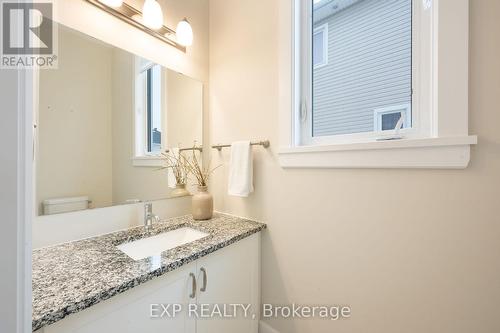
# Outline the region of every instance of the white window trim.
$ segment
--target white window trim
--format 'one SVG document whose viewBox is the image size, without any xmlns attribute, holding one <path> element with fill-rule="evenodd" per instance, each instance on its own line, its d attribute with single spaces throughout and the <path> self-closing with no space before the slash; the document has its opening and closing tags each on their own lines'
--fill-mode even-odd
<svg viewBox="0 0 500 333">
<path fill-rule="evenodd" d="M 158 155 L 146 155 L 144 156 L 136 156 L 132 158 L 132 165 L 135 167 L 161 167 L 165 165 L 165 161 Z"/>
<path fill-rule="evenodd" d="M 146 121 L 147 121 L 145 113 L 144 106 L 135 105 L 137 100 L 141 99 L 143 85 L 137 79 L 139 74 L 147 70 L 157 64 L 150 62 L 142 65 L 139 57 L 135 57 L 134 68 L 134 103 L 133 101 L 134 109 L 133 119 L 134 125 L 134 138 L 133 155 L 131 159 L 133 167 L 160 167 L 164 166 L 164 160 L 160 154 L 151 153 L 146 151 L 146 142 L 147 134 L 145 133 Z M 166 138 L 165 131 L 162 131 L 162 144 L 161 151 L 165 150 L 167 145 L 165 141 Z M 162 86 L 166 88 L 166 72 L 162 67 Z M 162 96 L 162 110 L 166 110 L 166 96 Z M 162 122 L 165 123 L 165 119 L 162 118 Z"/>
<path fill-rule="evenodd" d="M 280 143 L 279 158 L 281 167 L 289 168 L 466 168 L 470 160 L 470 145 L 477 144 L 477 137 L 468 135 L 468 46 L 469 24 L 469 0 L 434 0 L 431 8 L 425 10 L 423 0 L 414 0 L 414 11 L 422 13 L 414 18 L 414 26 L 418 27 L 414 32 L 413 41 L 420 52 L 414 56 L 413 72 L 418 71 L 421 75 L 415 75 L 412 117 L 413 129 L 403 130 L 405 138 L 401 140 L 385 141 L 377 141 L 376 133 L 370 136 L 346 137 L 334 143 L 326 141 L 312 142 L 301 142 L 296 133 L 303 131 L 303 124 L 300 120 L 304 115 L 304 110 L 310 109 L 310 99 L 305 101 L 300 96 L 301 86 L 307 80 L 299 80 L 305 74 L 300 71 L 299 60 L 302 53 L 295 45 L 300 45 L 300 33 L 311 36 L 311 32 L 300 31 L 295 25 L 310 14 L 310 6 L 304 5 L 304 0 L 280 0 L 280 69 Z M 303 10 L 295 11 L 296 6 Z"/>
<path fill-rule="evenodd" d="M 329 47 L 328 43 L 329 41 L 329 37 L 328 33 L 329 33 L 328 27 L 328 23 L 322 24 L 324 25 L 319 26 L 314 29 L 314 35 L 318 34 L 319 33 L 323 33 L 323 60 L 322 62 L 315 65 L 314 64 L 314 69 L 318 69 L 324 67 L 328 65 L 328 53 Z"/>
<path fill-rule="evenodd" d="M 382 116 L 384 115 L 396 113 L 401 113 L 404 119 L 403 122 L 403 129 L 407 129 L 409 125 L 408 123 L 408 119 L 411 119 L 411 104 L 400 105 L 392 106 L 381 108 L 374 109 L 374 123 L 373 132 L 382 132 Z M 383 131 L 386 132 L 388 131 Z"/>
</svg>

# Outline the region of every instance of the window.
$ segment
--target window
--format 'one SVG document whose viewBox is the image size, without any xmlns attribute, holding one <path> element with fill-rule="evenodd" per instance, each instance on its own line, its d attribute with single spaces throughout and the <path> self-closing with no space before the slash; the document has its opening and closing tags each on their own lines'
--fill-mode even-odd
<svg viewBox="0 0 500 333">
<path fill-rule="evenodd" d="M 283 167 L 381 167 L 460 168 L 467 166 L 470 156 L 470 145 L 477 143 L 477 137 L 468 135 L 468 48 L 469 0 L 393 0 L 389 1 L 371 0 L 294 0 L 290 3 L 281 1 L 280 36 L 280 103 L 280 162 Z M 287 18 L 285 13 L 294 13 Z"/>
<path fill-rule="evenodd" d="M 135 66 L 135 111 L 134 115 L 135 125 L 135 143 L 134 166 L 156 166 L 158 158 L 162 150 L 164 134 L 163 132 L 164 126 L 163 112 L 164 98 L 162 92 L 165 85 L 164 74 L 161 66 L 140 57 L 136 57 Z"/>
<path fill-rule="evenodd" d="M 152 154 L 159 154 L 161 151 L 161 123 L 162 119 L 161 114 L 161 67 L 158 65 L 153 65 L 141 74 L 146 76 L 146 111 L 147 109 L 146 118 L 146 131 L 147 135 L 145 151 Z"/>
<path fill-rule="evenodd" d="M 302 139 L 304 143 L 312 143 L 328 141 L 333 142 L 340 136 L 349 134 L 352 140 L 356 134 L 374 132 L 373 123 L 373 110 L 400 104 L 411 104 L 412 95 L 412 0 L 381 1 L 377 0 L 323 0 L 312 2 L 312 48 L 313 70 L 307 75 L 312 77 L 312 109 L 307 115 Z M 324 41 L 327 28 L 331 34 L 329 47 Z M 327 48 L 331 59 L 329 63 L 324 62 Z M 365 138 L 370 134 L 360 136 Z"/>
<path fill-rule="evenodd" d="M 411 127 L 411 115 L 410 110 L 411 106 L 408 104 L 405 105 L 388 107 L 376 109 L 374 111 L 374 117 L 373 130 L 376 132 L 393 130 L 397 130 L 402 127 L 403 129 Z M 401 127 L 397 126 L 401 119 Z"/>
<path fill-rule="evenodd" d="M 322 67 L 328 64 L 328 23 L 322 25 L 315 28 L 313 36 L 313 65 L 315 69 Z"/>
</svg>

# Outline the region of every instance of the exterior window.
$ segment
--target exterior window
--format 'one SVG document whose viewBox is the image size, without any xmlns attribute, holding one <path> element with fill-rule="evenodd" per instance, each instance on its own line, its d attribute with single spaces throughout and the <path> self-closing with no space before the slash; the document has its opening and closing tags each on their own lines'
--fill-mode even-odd
<svg viewBox="0 0 500 333">
<path fill-rule="evenodd" d="M 287 168 L 465 168 L 470 161 L 470 145 L 476 144 L 477 137 L 468 135 L 469 0 L 439 0 L 434 1 L 406 0 L 295 0 L 280 2 L 280 11 L 294 13 L 287 18 L 284 14 L 280 26 L 280 58 L 283 64 L 280 68 L 280 92 L 280 147 L 279 157 L 281 166 Z"/>
<path fill-rule="evenodd" d="M 411 108 L 409 104 L 406 105 L 396 106 L 378 109 L 374 110 L 374 126 L 373 130 L 377 132 L 384 131 L 404 129 L 411 127 L 411 114 L 410 110 Z"/>
<path fill-rule="evenodd" d="M 139 57 L 136 57 L 136 80 L 135 85 L 136 89 L 135 102 L 136 107 L 135 114 L 135 157 L 157 156 L 161 153 L 162 147 L 162 138 L 164 134 L 162 131 L 162 111 L 163 99 L 162 92 L 163 72 L 161 66 Z"/>
<path fill-rule="evenodd" d="M 313 40 L 313 65 L 315 69 L 319 68 L 328 64 L 328 24 L 324 24 L 319 26 L 314 29 Z"/>
<path fill-rule="evenodd" d="M 305 76 L 311 78 L 309 88 L 304 86 L 304 99 L 308 102 L 307 113 L 303 119 L 301 138 L 302 143 L 306 145 L 342 140 L 363 139 L 377 136 L 378 127 L 374 128 L 374 110 L 384 109 L 396 105 L 412 105 L 412 0 L 396 0 L 390 1 L 368 0 L 309 0 L 308 5 L 312 12 L 310 24 L 312 52 L 311 70 L 303 72 Z M 411 112 L 405 112 L 405 129 L 411 128 Z M 390 115 L 384 115 L 382 120 L 390 124 Z M 309 100 L 306 95 L 309 90 L 311 95 Z"/>
<path fill-rule="evenodd" d="M 146 153 L 159 154 L 161 150 L 161 67 L 158 65 L 151 66 L 153 67 L 148 68 L 145 74 L 147 77 L 147 85 L 146 98 L 147 103 L 146 110 L 147 108 L 146 124 L 147 141 Z"/>
</svg>

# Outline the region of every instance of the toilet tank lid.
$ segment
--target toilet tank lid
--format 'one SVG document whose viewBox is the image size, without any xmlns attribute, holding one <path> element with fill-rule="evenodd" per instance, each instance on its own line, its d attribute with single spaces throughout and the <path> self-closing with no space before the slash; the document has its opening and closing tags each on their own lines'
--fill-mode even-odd
<svg viewBox="0 0 500 333">
<path fill-rule="evenodd" d="M 88 202 L 89 200 L 88 196 L 82 196 L 78 197 L 74 197 L 60 198 L 56 198 L 43 200 L 43 205 L 47 205 L 64 204 L 79 202 Z"/>
</svg>

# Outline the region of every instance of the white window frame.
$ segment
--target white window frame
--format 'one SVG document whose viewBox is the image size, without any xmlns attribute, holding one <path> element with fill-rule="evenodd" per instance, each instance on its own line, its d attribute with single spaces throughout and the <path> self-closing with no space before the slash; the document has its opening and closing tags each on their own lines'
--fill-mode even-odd
<svg viewBox="0 0 500 333">
<path fill-rule="evenodd" d="M 312 123 L 310 114 L 311 106 L 311 49 L 312 25 L 311 0 L 281 0 L 280 33 L 280 97 L 280 147 L 279 156 L 281 167 L 358 168 L 466 168 L 470 159 L 470 145 L 477 144 L 477 137 L 468 135 L 468 44 L 469 22 L 469 0 L 433 0 L 429 9 L 424 5 L 429 1 L 413 0 L 413 64 L 412 127 L 401 131 L 403 139 L 380 141 L 380 132 L 360 133 L 326 137 L 313 137 L 309 134 Z"/>
<path fill-rule="evenodd" d="M 391 130 L 382 131 L 382 116 L 384 115 L 397 113 L 401 113 L 403 117 L 403 129 L 409 128 L 408 120 L 411 119 L 411 104 L 406 104 L 402 105 L 398 105 L 374 109 L 374 123 L 373 132 L 387 132 Z"/>
<path fill-rule="evenodd" d="M 146 107 L 144 99 L 144 84 L 140 81 L 141 74 L 157 64 L 151 61 L 144 63 L 141 58 L 136 56 L 134 66 L 134 111 L 133 117 L 134 125 L 134 151 L 132 159 L 132 165 L 138 167 L 160 167 L 164 165 L 164 160 L 159 153 L 152 153 L 147 151 L 147 135 L 146 131 L 147 125 L 147 120 Z M 162 125 L 166 124 L 164 118 L 166 105 L 165 94 L 162 95 Z M 167 145 L 165 141 L 166 137 L 165 132 L 163 129 L 161 140 L 161 151 L 165 150 Z M 161 86 L 164 87 L 166 86 L 165 70 L 162 67 L 161 82 Z"/>
<path fill-rule="evenodd" d="M 329 47 L 328 43 L 329 41 L 329 37 L 328 33 L 329 33 L 328 27 L 328 23 L 326 23 L 319 26 L 314 29 L 314 35 L 321 33 L 323 34 L 323 55 L 322 62 L 314 65 L 314 69 L 318 69 L 328 65 L 328 53 Z"/>
</svg>

